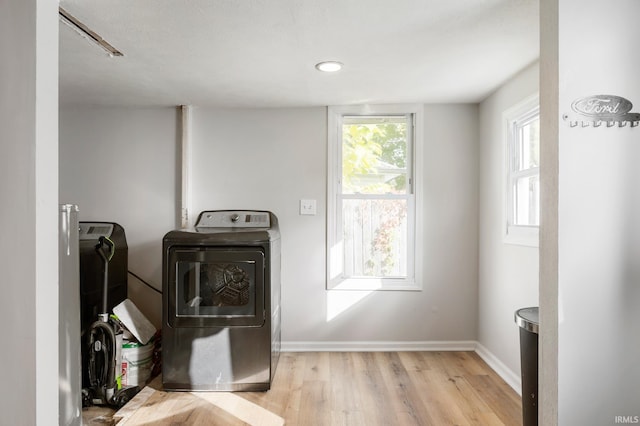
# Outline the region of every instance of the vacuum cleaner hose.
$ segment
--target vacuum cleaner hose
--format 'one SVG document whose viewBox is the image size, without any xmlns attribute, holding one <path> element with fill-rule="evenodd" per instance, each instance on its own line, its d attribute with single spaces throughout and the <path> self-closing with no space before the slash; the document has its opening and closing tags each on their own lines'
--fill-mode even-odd
<svg viewBox="0 0 640 426">
<path fill-rule="evenodd" d="M 112 393 L 116 385 L 116 378 L 115 374 L 116 364 L 116 337 L 113 328 L 108 322 L 96 321 L 91 326 L 91 332 L 89 342 L 90 346 L 90 354 L 89 377 L 91 386 L 97 389 L 103 389 L 105 398 L 109 398 L 109 389 Z M 96 352 L 102 352 L 102 360 L 96 360 Z M 98 372 L 99 364 L 102 364 L 107 370 L 101 369 L 100 373 Z M 98 346 L 95 342 L 100 342 Z"/>
<path fill-rule="evenodd" d="M 104 266 L 104 270 L 103 295 L 103 303 L 102 312 L 103 314 L 107 313 L 108 314 L 108 262 L 105 262 Z M 106 321 L 104 317 L 102 319 L 104 322 L 108 321 L 108 316 Z"/>
<path fill-rule="evenodd" d="M 102 258 L 104 266 L 103 285 L 102 309 L 101 313 L 103 316 L 102 320 L 106 322 L 108 318 L 108 264 L 112 257 L 113 257 L 115 245 L 108 237 L 100 236 L 98 241 L 99 241 L 95 248 L 100 257 Z M 109 247 L 109 256 L 105 252 L 105 246 Z"/>
</svg>

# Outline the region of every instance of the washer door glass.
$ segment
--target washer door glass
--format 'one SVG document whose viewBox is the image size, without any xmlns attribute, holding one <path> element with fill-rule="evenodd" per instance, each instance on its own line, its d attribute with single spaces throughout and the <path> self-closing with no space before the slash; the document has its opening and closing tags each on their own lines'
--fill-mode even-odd
<svg viewBox="0 0 640 426">
<path fill-rule="evenodd" d="M 197 326 L 262 325 L 264 321 L 264 255 L 262 251 L 253 249 L 207 249 L 197 248 L 189 249 L 181 248 L 170 252 L 170 313 L 169 322 L 174 326 Z"/>
</svg>

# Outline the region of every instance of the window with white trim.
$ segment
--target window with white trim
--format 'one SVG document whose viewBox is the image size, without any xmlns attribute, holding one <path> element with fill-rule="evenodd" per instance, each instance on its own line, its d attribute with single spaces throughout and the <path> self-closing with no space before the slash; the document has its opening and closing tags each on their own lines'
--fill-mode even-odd
<svg viewBox="0 0 640 426">
<path fill-rule="evenodd" d="M 538 246 L 539 211 L 540 205 L 540 123 L 539 100 L 537 95 L 527 99 L 505 113 L 506 130 L 505 135 L 506 158 L 505 225 L 505 242 L 515 244 L 534 246 Z"/>
<path fill-rule="evenodd" d="M 328 121 L 328 246 L 327 261 L 329 289 L 398 290 L 419 290 L 416 278 L 416 253 L 419 249 L 416 242 L 417 216 L 416 184 L 419 166 L 417 158 L 421 112 L 421 106 L 383 105 L 362 107 L 330 107 Z"/>
</svg>

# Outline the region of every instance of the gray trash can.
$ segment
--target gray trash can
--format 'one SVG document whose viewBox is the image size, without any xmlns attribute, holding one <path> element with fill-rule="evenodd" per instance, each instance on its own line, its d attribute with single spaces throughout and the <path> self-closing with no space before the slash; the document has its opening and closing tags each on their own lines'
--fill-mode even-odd
<svg viewBox="0 0 640 426">
<path fill-rule="evenodd" d="M 522 381 L 522 400 L 523 426 L 538 426 L 538 343 L 539 311 L 538 307 L 521 308 L 515 312 L 515 322 L 520 328 L 521 375 Z"/>
</svg>

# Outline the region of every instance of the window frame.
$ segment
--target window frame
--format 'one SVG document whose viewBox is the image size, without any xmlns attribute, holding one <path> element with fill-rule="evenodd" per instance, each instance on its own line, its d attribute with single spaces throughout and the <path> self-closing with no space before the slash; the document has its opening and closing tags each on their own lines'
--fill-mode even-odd
<svg viewBox="0 0 640 426">
<path fill-rule="evenodd" d="M 422 248 L 421 225 L 422 198 L 420 193 L 422 176 L 423 105 L 389 105 L 329 106 L 327 111 L 328 141 L 327 184 L 327 216 L 326 289 L 331 290 L 395 290 L 418 291 L 422 289 L 421 270 L 415 259 L 421 259 Z M 407 199 L 407 274 L 405 278 L 398 277 L 389 278 L 379 277 L 343 277 L 343 256 L 341 242 L 342 212 L 340 184 L 342 177 L 342 118 L 357 116 L 384 116 L 386 115 L 411 115 L 412 123 L 411 146 L 408 153 L 407 165 L 409 182 L 407 195 L 401 197 Z M 398 197 L 391 196 L 376 195 L 372 198 L 380 199 Z M 354 197 L 349 194 L 349 198 L 371 198 L 368 194 Z"/>
<path fill-rule="evenodd" d="M 539 225 L 516 225 L 514 216 L 515 212 L 514 203 L 515 196 L 514 191 L 514 183 L 519 178 L 535 176 L 540 176 L 540 166 L 523 170 L 515 170 L 516 156 L 519 151 L 519 127 L 531 121 L 536 117 L 540 117 L 539 95 L 535 94 L 526 98 L 503 113 L 504 131 L 503 141 L 505 157 L 504 189 L 503 194 L 504 201 L 503 216 L 503 243 L 533 247 L 539 247 Z M 540 200 L 538 199 L 538 209 Z"/>
</svg>

